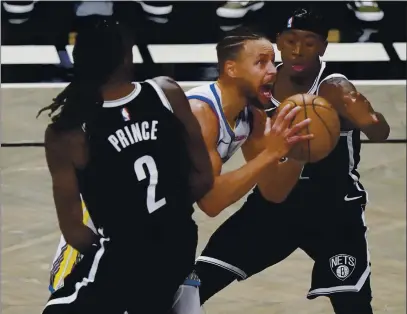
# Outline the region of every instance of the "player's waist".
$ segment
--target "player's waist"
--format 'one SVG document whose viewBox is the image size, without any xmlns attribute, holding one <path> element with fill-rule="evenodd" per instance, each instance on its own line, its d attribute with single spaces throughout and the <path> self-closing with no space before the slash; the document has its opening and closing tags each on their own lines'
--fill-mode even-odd
<svg viewBox="0 0 407 314">
<path fill-rule="evenodd" d="M 353 169 L 349 170 L 349 166 L 346 165 L 341 167 L 340 166 L 334 169 L 332 167 L 328 168 L 322 167 L 305 168 L 301 174 L 299 179 L 303 182 L 308 181 L 313 181 L 309 183 L 318 182 L 330 185 L 332 182 L 336 182 L 345 183 L 349 181 L 352 183 L 355 181 L 359 181 L 360 176 L 357 170 Z"/>
<path fill-rule="evenodd" d="M 368 200 L 368 193 L 365 189 L 360 181 L 356 181 L 350 175 L 346 178 L 327 181 L 322 180 L 322 181 L 312 179 L 310 180 L 299 180 L 298 184 L 294 188 L 289 197 L 303 200 L 305 202 L 315 203 L 316 204 L 325 202 L 329 200 L 338 203 L 346 202 L 352 200 L 357 200 L 362 204 L 367 204 Z"/>
</svg>

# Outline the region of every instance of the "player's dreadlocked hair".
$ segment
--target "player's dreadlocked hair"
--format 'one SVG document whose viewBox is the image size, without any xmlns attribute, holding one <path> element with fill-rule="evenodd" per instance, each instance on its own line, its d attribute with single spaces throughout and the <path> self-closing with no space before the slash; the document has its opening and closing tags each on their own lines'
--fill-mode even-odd
<svg viewBox="0 0 407 314">
<path fill-rule="evenodd" d="M 247 28 L 239 28 L 233 31 L 232 31 L 225 36 L 216 46 L 218 63 L 220 74 L 222 74 L 224 67 L 225 62 L 229 60 L 235 60 L 241 50 L 244 46 L 245 42 L 251 40 L 258 40 L 266 37 Z"/>
<path fill-rule="evenodd" d="M 49 116 L 52 121 L 52 127 L 57 130 L 70 130 L 81 126 L 85 123 L 89 123 L 102 106 L 103 100 L 101 92 L 101 88 L 106 84 L 118 68 L 124 64 L 126 55 L 131 57 L 132 41 L 130 36 L 122 25 L 114 21 L 105 20 L 98 22 L 94 27 L 79 32 L 77 36 L 73 52 L 74 68 L 74 74 L 72 82 L 53 100 L 53 103 L 39 111 L 37 117 L 44 111 L 50 110 Z M 59 108 L 60 113 L 56 113 Z"/>
</svg>

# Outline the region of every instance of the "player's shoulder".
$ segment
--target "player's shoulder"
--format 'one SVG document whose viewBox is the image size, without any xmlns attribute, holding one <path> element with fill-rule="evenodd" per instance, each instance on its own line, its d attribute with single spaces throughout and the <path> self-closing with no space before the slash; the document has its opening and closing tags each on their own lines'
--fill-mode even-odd
<svg viewBox="0 0 407 314">
<path fill-rule="evenodd" d="M 195 99 L 206 98 L 211 100 L 212 101 L 214 94 L 212 90 L 213 89 L 212 87 L 213 83 L 207 83 L 192 88 L 187 91 L 185 93 L 188 99 Z"/>
<path fill-rule="evenodd" d="M 170 88 L 168 89 L 175 88 L 180 88 L 180 87 L 176 81 L 172 78 L 168 76 L 158 76 L 148 80 L 149 82 L 153 81 L 154 82 L 162 88 Z"/>
<path fill-rule="evenodd" d="M 213 99 L 213 95 L 210 88 L 210 84 L 204 84 L 193 88 L 189 90 L 185 93 L 189 102 L 192 111 L 194 115 L 198 120 L 201 125 L 201 127 L 205 126 L 205 129 L 211 128 L 216 129 L 215 126 L 219 124 L 219 117 L 215 108 L 215 99 Z"/>
<path fill-rule="evenodd" d="M 327 83 L 332 84 L 332 83 L 349 81 L 347 77 L 336 68 L 331 64 L 333 63 L 326 62 L 322 62 L 323 70 L 320 77 L 319 81 L 320 85 L 322 83 Z"/>
<path fill-rule="evenodd" d="M 353 85 L 345 75 L 339 72 L 329 63 L 324 62 L 324 68 L 323 72 L 320 77 L 318 87 L 318 91 L 323 88 L 325 87 L 332 88 L 350 89 L 354 89 Z"/>
<path fill-rule="evenodd" d="M 206 112 L 211 113 L 211 115 L 215 116 L 217 112 L 215 108 L 216 108 L 216 97 L 212 87 L 213 83 L 206 83 L 208 84 L 203 84 L 190 89 L 185 93 L 194 112 Z"/>
<path fill-rule="evenodd" d="M 82 139 L 85 135 L 84 129 L 79 127 L 71 130 L 59 130 L 54 126 L 56 125 L 52 123 L 47 126 L 47 127 L 44 134 L 44 142 L 45 146 L 53 145 L 57 145 L 63 147 L 65 144 Z"/>
</svg>

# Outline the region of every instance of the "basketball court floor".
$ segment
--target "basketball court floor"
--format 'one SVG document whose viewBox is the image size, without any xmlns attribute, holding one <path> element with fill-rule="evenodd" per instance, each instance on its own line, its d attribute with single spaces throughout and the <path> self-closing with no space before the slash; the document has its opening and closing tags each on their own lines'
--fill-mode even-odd
<svg viewBox="0 0 407 314">
<path fill-rule="evenodd" d="M 1 262 L 1 313 L 6 314 L 40 313 L 48 296 L 48 272 L 60 236 L 51 194 L 51 185 L 42 147 L 2 147 L 1 152 L 2 171 Z M 406 308 L 406 143 L 387 144 L 363 144 L 360 168 L 363 183 L 369 191 L 370 203 L 367 209 L 367 221 L 370 227 L 369 240 L 372 262 L 374 301 L 375 314 L 405 314 Z M 323 314 L 332 313 L 329 302 L 323 297 L 309 302 L 305 297 L 309 287 L 312 262 L 302 251 L 297 251 L 285 261 L 243 282 L 234 284 L 214 297 L 205 307 L 205 313 L 222 314 L 286 314 L 290 313 L 305 314 Z M 34 119 L 38 110 L 49 103 L 59 90 L 46 88 L 20 89 L 1 89 L 2 116 L 2 142 L 42 142 L 44 128 L 47 122 L 47 115 Z M 375 108 L 386 116 L 392 128 L 391 139 L 406 139 L 406 101 L 405 86 L 360 86 L 360 90 L 372 100 Z M 241 205 L 241 200 L 213 220 L 198 211 L 194 214 L 200 230 L 199 253 L 216 227 Z M 225 171 L 241 166 L 243 159 L 239 152 L 226 166 Z"/>
</svg>

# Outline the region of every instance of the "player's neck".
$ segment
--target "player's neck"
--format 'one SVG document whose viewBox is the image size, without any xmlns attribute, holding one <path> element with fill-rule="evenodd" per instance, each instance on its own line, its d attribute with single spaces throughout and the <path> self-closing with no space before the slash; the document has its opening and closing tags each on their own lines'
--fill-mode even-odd
<svg viewBox="0 0 407 314">
<path fill-rule="evenodd" d="M 284 68 L 282 68 L 282 76 L 285 86 L 285 84 L 289 84 L 293 90 L 294 91 L 299 93 L 307 91 L 311 88 L 320 70 L 321 66 L 320 64 L 317 64 L 306 76 L 302 77 L 293 77 L 285 73 Z"/>
<path fill-rule="evenodd" d="M 231 83 L 224 79 L 219 78 L 216 83 L 219 88 L 221 92 L 222 105 L 225 116 L 229 123 L 230 124 L 234 124 L 236 119 L 241 111 L 244 109 L 247 104 L 247 100 L 245 96 L 244 96 L 236 85 Z"/>
<path fill-rule="evenodd" d="M 110 83 L 105 85 L 102 89 L 102 95 L 104 100 L 107 101 L 112 101 L 125 97 L 131 93 L 134 90 L 135 86 L 130 82 L 120 82 L 122 83 L 116 82 L 118 83 Z"/>
</svg>

